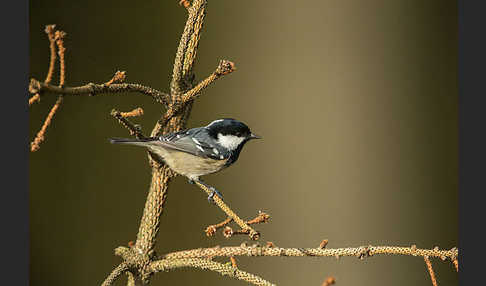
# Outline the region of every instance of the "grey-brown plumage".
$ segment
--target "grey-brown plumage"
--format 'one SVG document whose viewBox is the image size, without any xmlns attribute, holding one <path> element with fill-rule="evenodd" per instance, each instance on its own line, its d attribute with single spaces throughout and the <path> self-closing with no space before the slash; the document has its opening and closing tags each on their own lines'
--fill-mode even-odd
<svg viewBox="0 0 486 286">
<path fill-rule="evenodd" d="M 260 138 L 252 133 L 246 125 L 238 120 L 226 118 L 213 121 L 206 126 L 168 134 L 157 137 L 142 139 L 124 139 L 114 138 L 110 139 L 111 143 L 127 144 L 145 147 L 158 156 L 174 171 L 179 174 L 187 177 L 191 180 L 196 181 L 201 176 L 217 172 L 227 167 L 236 162 L 243 147 L 246 142 L 252 139 Z"/>
</svg>

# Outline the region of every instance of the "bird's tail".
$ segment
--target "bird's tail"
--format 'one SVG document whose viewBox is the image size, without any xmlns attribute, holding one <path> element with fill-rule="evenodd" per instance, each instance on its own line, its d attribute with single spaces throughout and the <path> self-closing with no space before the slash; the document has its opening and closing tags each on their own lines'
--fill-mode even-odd
<svg viewBox="0 0 486 286">
<path fill-rule="evenodd" d="M 109 142 L 113 144 L 124 144 L 140 146 L 147 146 L 148 144 L 151 140 L 150 138 L 139 139 L 121 138 L 109 138 Z"/>
</svg>

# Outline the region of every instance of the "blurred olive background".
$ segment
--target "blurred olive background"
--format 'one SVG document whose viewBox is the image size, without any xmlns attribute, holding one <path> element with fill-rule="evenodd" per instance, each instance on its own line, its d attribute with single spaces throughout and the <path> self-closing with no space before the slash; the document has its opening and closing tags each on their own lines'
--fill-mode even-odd
<svg viewBox="0 0 486 286">
<path fill-rule="evenodd" d="M 317 247 L 322 239 L 329 239 L 329 247 L 361 246 L 369 244 L 451 248 L 458 245 L 457 56 L 457 31 L 456 2 L 440 0 L 346 1 L 209 1 L 195 69 L 197 80 L 203 79 L 215 69 L 220 59 L 233 60 L 238 71 L 219 80 L 205 91 L 195 104 L 188 127 L 196 127 L 222 117 L 233 117 L 243 121 L 265 139 L 247 144 L 238 162 L 223 172 L 205 177 L 206 181 L 221 190 L 226 201 L 243 217 L 254 217 L 259 209 L 271 214 L 271 223 L 257 226 L 262 233 L 260 244 L 270 240 L 281 247 Z M 146 115 L 135 119 L 147 134 L 164 111 L 147 96 L 132 94 L 66 98 L 47 133 L 47 138 L 39 151 L 30 155 L 30 181 L 31 285 L 99 285 L 120 259 L 113 255 L 113 249 L 135 239 L 150 180 L 150 172 L 145 151 L 137 148 L 109 145 L 107 137 L 128 137 L 127 131 L 108 115 L 112 107 L 124 111 L 142 106 Z M 51 1 L 30 2 L 30 77 L 45 79 L 49 60 L 48 40 L 44 32 L 45 24 L 53 24 L 67 32 L 66 48 L 67 86 L 107 82 L 118 69 L 127 71 L 127 82 L 139 83 L 167 91 L 175 52 L 188 13 L 176 1 Z M 353 258 L 238 258 L 240 268 L 282 285 L 320 285 L 327 275 L 336 276 L 338 285 L 431 285 L 422 258 L 395 256 L 375 256 L 363 261 Z M 204 228 L 226 218 L 220 210 L 207 202 L 205 194 L 179 176 L 172 182 L 156 248 L 158 253 L 219 245 L 239 245 L 246 237 L 224 239 L 220 233 L 214 238 L 205 237 Z M 155 275 L 152 285 L 242 285 L 246 283 L 204 271 L 186 269 Z M 57 96 L 47 95 L 30 108 L 30 137 L 34 137 Z M 440 285 L 456 285 L 459 279 L 451 264 L 432 260 Z M 125 285 L 125 276 L 116 285 Z"/>
</svg>

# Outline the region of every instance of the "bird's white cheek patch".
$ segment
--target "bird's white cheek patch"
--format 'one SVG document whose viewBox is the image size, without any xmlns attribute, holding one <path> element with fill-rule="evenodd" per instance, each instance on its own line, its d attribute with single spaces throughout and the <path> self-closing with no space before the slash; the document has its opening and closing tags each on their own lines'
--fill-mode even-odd
<svg viewBox="0 0 486 286">
<path fill-rule="evenodd" d="M 245 138 L 232 135 L 223 135 L 220 133 L 219 132 L 217 142 L 222 146 L 230 150 L 234 150 L 242 143 Z"/>
</svg>

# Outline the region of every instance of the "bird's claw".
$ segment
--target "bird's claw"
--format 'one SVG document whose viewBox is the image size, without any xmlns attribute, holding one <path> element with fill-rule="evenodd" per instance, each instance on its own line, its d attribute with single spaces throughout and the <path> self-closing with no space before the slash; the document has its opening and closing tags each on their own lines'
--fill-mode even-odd
<svg viewBox="0 0 486 286">
<path fill-rule="evenodd" d="M 211 203 L 215 203 L 213 198 L 215 194 L 221 199 L 222 199 L 222 195 L 219 191 L 214 188 L 211 188 L 211 193 L 208 197 L 208 201 Z"/>
</svg>

